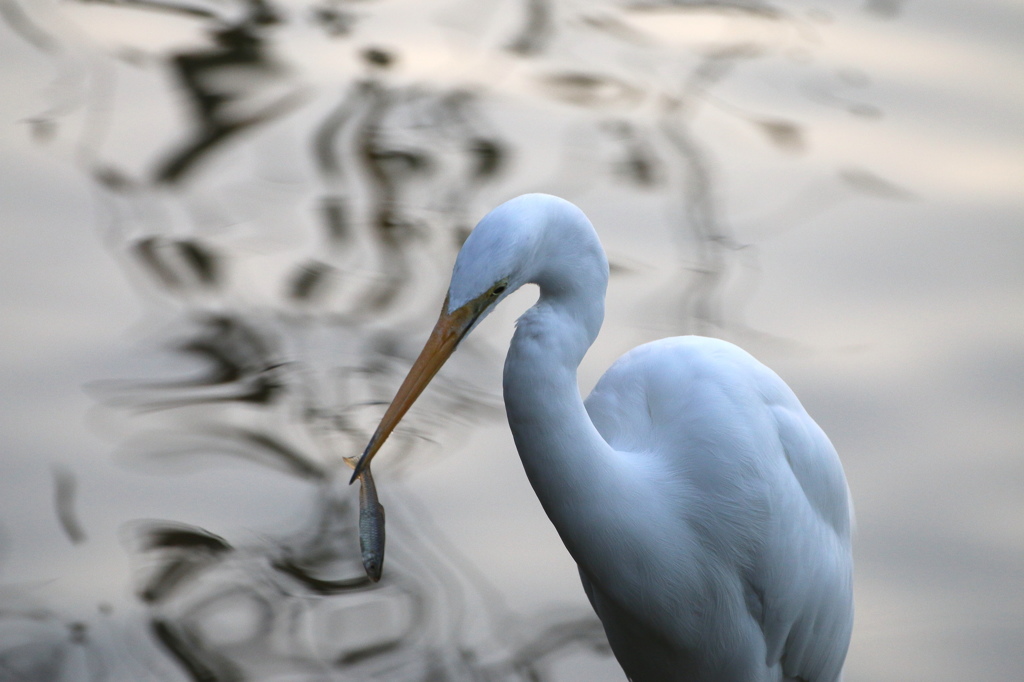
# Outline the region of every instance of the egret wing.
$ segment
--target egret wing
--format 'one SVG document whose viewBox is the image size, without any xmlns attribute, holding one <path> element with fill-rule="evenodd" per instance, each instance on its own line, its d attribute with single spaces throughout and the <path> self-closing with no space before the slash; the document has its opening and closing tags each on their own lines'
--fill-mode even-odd
<svg viewBox="0 0 1024 682">
<path fill-rule="evenodd" d="M 846 482 L 838 456 L 825 434 L 808 415 L 793 392 L 774 372 L 740 349 L 724 341 L 694 337 L 679 337 L 646 344 L 626 354 L 610 368 L 586 401 L 587 410 L 602 436 L 620 452 L 663 452 L 680 463 L 668 466 L 669 475 L 678 478 L 676 488 L 689 490 L 693 498 L 678 501 L 680 524 L 693 527 L 695 520 L 713 535 L 705 540 L 716 546 L 716 570 L 733 572 L 733 583 L 744 593 L 749 615 L 761 627 L 768 669 L 779 665 L 787 676 L 814 682 L 835 682 L 840 676 L 852 628 L 851 510 Z M 692 556 L 678 559 L 683 562 L 700 560 Z"/>
<path fill-rule="evenodd" d="M 799 494 L 776 498 L 785 506 L 777 511 L 771 541 L 766 544 L 761 566 L 753 579 L 765 598 L 763 627 L 769 661 L 779 661 L 787 675 L 815 682 L 833 682 L 840 678 L 853 624 L 851 535 L 852 513 L 847 486 L 837 454 L 826 436 L 793 396 L 790 400 L 769 405 L 777 425 L 779 444 L 795 486 L 799 486 Z"/>
</svg>

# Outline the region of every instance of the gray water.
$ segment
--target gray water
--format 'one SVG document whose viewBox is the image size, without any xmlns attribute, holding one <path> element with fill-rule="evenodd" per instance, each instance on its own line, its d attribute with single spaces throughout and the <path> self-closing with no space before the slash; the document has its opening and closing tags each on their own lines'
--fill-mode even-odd
<svg viewBox="0 0 1024 682">
<path fill-rule="evenodd" d="M 488 208 L 527 190 L 560 194 L 586 210 L 605 243 L 613 269 L 605 328 L 579 371 L 584 392 L 619 354 L 639 343 L 671 334 L 701 333 L 737 342 L 781 374 L 832 438 L 844 462 L 856 506 L 856 622 L 846 681 L 1018 680 L 1024 667 L 1024 267 L 1024 6 L 1010 0 L 965 3 L 880 0 L 819 4 L 788 2 L 231 2 L 33 2 L 0 0 L 0 213 L 2 217 L 0 375 L 0 680 L 622 680 L 568 556 L 529 488 L 504 423 L 499 390 L 503 351 L 531 292 L 517 293 L 464 344 L 374 465 L 389 525 L 382 583 L 367 583 L 357 556 L 355 497 L 340 457 L 358 453 L 437 315 L 458 243 Z"/>
</svg>

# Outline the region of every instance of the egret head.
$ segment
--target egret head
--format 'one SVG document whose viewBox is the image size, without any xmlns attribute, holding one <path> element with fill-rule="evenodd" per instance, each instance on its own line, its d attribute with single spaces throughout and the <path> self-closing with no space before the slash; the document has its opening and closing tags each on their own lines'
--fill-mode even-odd
<svg viewBox="0 0 1024 682">
<path fill-rule="evenodd" d="M 496 289 L 500 289 L 499 298 L 520 287 L 529 280 L 530 266 L 536 253 L 546 219 L 545 208 L 551 201 L 563 201 L 546 195 L 524 195 L 503 203 L 485 216 L 469 235 L 456 259 L 449 289 L 446 311 L 451 312 L 477 299 L 491 295 Z"/>
<path fill-rule="evenodd" d="M 569 202 L 551 195 L 529 194 L 509 200 L 488 213 L 473 230 L 457 256 L 449 289 L 440 317 L 419 356 L 402 384 L 356 466 L 352 481 L 365 468 L 402 417 L 466 335 L 506 296 L 528 282 L 539 282 L 547 271 L 546 253 L 565 250 L 564 245 L 550 243 L 552 223 L 559 223 L 569 226 L 581 225 L 592 234 L 593 228 L 579 209 Z M 602 259 L 606 278 L 607 266 L 598 241 L 592 236 Z M 573 242 L 571 230 L 556 232 Z"/>
</svg>

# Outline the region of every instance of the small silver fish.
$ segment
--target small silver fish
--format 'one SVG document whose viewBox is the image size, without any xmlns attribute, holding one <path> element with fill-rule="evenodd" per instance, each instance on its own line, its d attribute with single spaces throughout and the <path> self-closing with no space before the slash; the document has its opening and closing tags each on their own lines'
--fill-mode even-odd
<svg viewBox="0 0 1024 682">
<path fill-rule="evenodd" d="M 385 545 L 385 510 L 380 503 L 370 468 L 366 467 L 358 476 L 360 483 L 359 504 L 360 508 L 359 519 L 359 536 L 362 561 L 366 574 L 373 583 L 379 581 L 382 573 Z M 346 462 L 354 468 L 356 458 L 346 458 Z"/>
</svg>

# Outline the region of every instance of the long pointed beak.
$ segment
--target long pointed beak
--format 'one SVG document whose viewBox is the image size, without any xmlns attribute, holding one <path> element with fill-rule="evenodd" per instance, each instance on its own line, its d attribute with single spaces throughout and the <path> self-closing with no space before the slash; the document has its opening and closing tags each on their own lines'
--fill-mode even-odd
<svg viewBox="0 0 1024 682">
<path fill-rule="evenodd" d="M 407 375 L 355 467 L 350 483 L 357 479 L 414 402 L 450 356 L 482 311 L 473 301 L 454 311 L 447 313 L 447 299 L 440 316 L 423 349 Z"/>
</svg>

